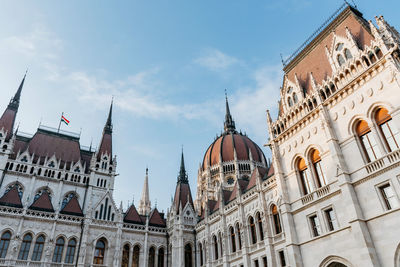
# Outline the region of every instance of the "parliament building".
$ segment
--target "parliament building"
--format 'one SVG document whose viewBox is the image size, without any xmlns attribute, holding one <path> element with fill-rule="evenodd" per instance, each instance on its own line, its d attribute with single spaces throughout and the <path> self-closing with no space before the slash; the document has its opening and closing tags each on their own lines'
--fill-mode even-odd
<svg viewBox="0 0 400 267">
<path fill-rule="evenodd" d="M 117 162 L 113 145 L 112 104 L 109 109 L 99 146 L 95 149 L 81 145 L 79 135 L 57 130 L 41 125 L 34 134 L 19 133 L 15 123 L 23 92 L 25 77 L 0 118 L 0 266 L 61 267 L 101 267 L 110 266 L 133 267 L 267 267 L 400 267 L 400 34 L 381 16 L 375 17 L 374 22 L 365 19 L 359 10 L 345 2 L 293 55 L 283 62 L 283 76 L 277 115 L 274 119 L 266 112 L 266 149 L 271 150 L 271 159 L 266 158 L 262 149 L 245 134 L 237 130 L 227 99 L 223 132 L 207 147 L 198 172 L 197 187 L 191 191 L 182 153 L 178 177 L 168 180 L 176 185 L 173 201 L 165 215 L 152 206 L 149 199 L 148 175 L 146 171 L 141 201 L 125 209 L 115 203 L 113 196 Z"/>
</svg>

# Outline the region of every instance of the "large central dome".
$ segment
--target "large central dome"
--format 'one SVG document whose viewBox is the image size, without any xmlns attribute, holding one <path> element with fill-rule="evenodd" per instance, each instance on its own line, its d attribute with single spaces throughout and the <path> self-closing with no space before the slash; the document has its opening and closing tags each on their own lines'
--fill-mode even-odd
<svg viewBox="0 0 400 267">
<path fill-rule="evenodd" d="M 260 147 L 244 134 L 240 133 L 236 131 L 235 124 L 230 113 L 229 106 L 227 99 L 226 100 L 226 111 L 224 127 L 224 133 L 220 136 L 210 145 L 205 154 L 203 160 L 202 168 L 204 170 L 215 165 L 225 162 L 234 161 L 235 159 L 238 161 L 253 161 L 258 163 L 265 164 L 265 157 Z M 236 152 L 236 158 L 234 157 Z"/>
<path fill-rule="evenodd" d="M 204 169 L 220 163 L 221 161 L 226 162 L 235 160 L 235 153 L 238 161 L 247 161 L 252 160 L 261 163 L 265 162 L 264 154 L 263 153 L 257 144 L 256 144 L 249 138 L 241 133 L 239 133 L 235 132 L 229 132 L 223 134 L 219 137 L 210 145 L 205 154 L 202 165 Z"/>
</svg>

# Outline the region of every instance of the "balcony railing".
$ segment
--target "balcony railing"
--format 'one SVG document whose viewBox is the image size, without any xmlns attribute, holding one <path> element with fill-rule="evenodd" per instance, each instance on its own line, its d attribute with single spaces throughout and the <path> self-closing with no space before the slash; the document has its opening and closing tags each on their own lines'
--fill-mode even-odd
<svg viewBox="0 0 400 267">
<path fill-rule="evenodd" d="M 396 150 L 384 156 L 383 157 L 365 165 L 365 168 L 368 174 L 371 174 L 384 168 L 396 163 L 400 162 L 400 150 Z"/>
</svg>

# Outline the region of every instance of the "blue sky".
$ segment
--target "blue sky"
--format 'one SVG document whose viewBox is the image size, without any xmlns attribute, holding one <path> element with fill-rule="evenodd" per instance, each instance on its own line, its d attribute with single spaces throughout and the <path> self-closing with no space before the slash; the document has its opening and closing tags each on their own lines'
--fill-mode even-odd
<svg viewBox="0 0 400 267">
<path fill-rule="evenodd" d="M 118 162 L 114 197 L 117 203 L 123 201 L 125 207 L 134 197 L 137 204 L 141 194 L 146 164 L 149 168 L 150 197 L 154 206 L 157 198 L 158 208 L 166 211 L 174 192 L 179 168 L 181 146 L 183 144 L 192 193 L 195 198 L 198 169 L 206 149 L 223 127 L 224 111 L 224 88 L 228 91 L 232 113 L 238 128 L 244 130 L 261 148 L 267 141 L 265 110 L 269 109 L 275 114 L 282 79 L 280 53 L 286 58 L 327 18 L 344 2 L 340 1 L 295 0 L 263 1 L 94 1 L 1 1 L 0 8 L 0 108 L 4 109 L 19 83 L 27 67 L 29 70 L 17 119 L 21 131 L 34 133 L 40 121 L 45 125 L 57 127 L 60 114 L 63 110 L 72 123 L 63 129 L 79 132 L 82 127 L 81 144 L 98 146 L 112 94 L 115 98 L 114 121 L 114 149 Z M 367 20 L 382 14 L 388 22 L 399 29 L 400 21 L 397 13 L 400 3 L 394 1 L 355 1 Z M 269 157 L 269 151 L 263 147 L 264 153 Z"/>
</svg>

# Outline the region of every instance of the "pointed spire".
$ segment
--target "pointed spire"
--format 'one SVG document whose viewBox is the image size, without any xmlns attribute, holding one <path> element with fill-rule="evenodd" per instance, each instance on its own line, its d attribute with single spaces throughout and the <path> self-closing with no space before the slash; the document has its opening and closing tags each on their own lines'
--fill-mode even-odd
<svg viewBox="0 0 400 267">
<path fill-rule="evenodd" d="M 236 132 L 235 123 L 230 113 L 229 105 L 226 91 L 225 89 L 226 105 L 226 113 L 225 117 L 224 128 L 225 134 L 231 133 L 235 133 Z"/>
<path fill-rule="evenodd" d="M 178 183 L 188 183 L 188 178 L 185 168 L 184 159 L 183 148 L 182 146 L 181 158 L 181 162 L 180 169 L 178 177 Z"/>
<path fill-rule="evenodd" d="M 138 210 L 139 214 L 143 215 L 147 215 L 150 213 L 151 209 L 151 204 L 149 196 L 148 177 L 148 168 L 146 168 L 146 174 L 142 192 L 142 196 L 140 201 Z"/>
<path fill-rule="evenodd" d="M 27 72 L 27 70 L 20 84 L 18 89 L 15 94 L 13 98 L 11 99 L 9 104 L 8 107 L 15 110 L 18 110 L 19 105 L 20 101 L 21 94 L 25 80 Z"/>
<path fill-rule="evenodd" d="M 106 133 L 107 133 L 111 134 L 112 132 L 112 115 L 113 101 L 113 97 L 110 105 L 109 112 L 106 124 L 104 129 Z"/>
</svg>

